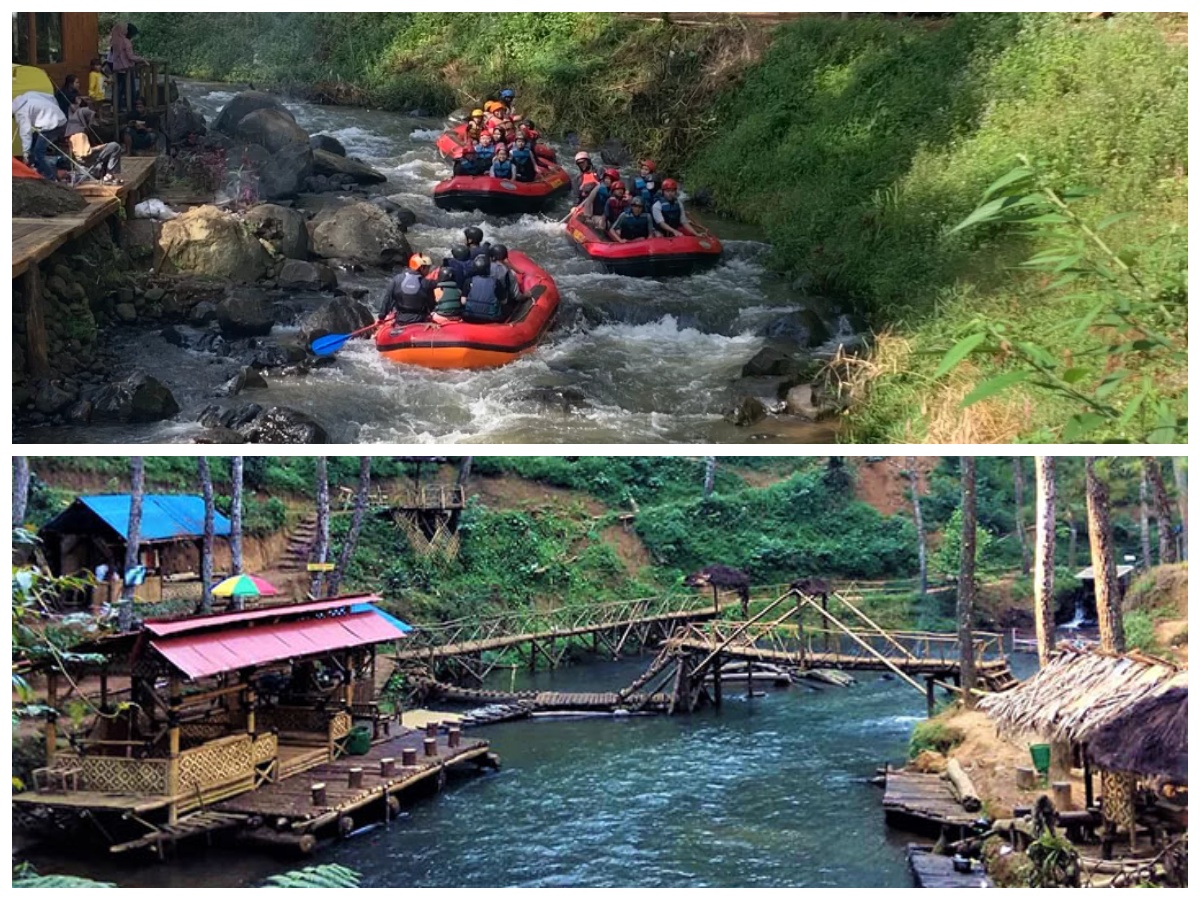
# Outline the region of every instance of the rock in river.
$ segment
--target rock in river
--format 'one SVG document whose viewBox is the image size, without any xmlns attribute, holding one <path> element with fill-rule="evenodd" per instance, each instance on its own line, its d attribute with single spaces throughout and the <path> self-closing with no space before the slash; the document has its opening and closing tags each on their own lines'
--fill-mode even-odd
<svg viewBox="0 0 1200 900">
<path fill-rule="evenodd" d="M 337 286 L 336 273 L 328 266 L 321 263 L 309 262 L 293 259 L 289 259 L 284 262 L 276 279 L 280 288 L 287 290 L 329 290 Z"/>
<path fill-rule="evenodd" d="M 278 255 L 289 259 L 304 260 L 308 257 L 309 237 L 305 216 L 300 211 L 274 204 L 264 203 L 251 208 L 245 215 L 245 220 L 258 238 L 268 243 Z"/>
<path fill-rule="evenodd" d="M 358 160 L 339 155 L 317 148 L 313 153 L 313 174 L 329 177 L 338 175 L 349 176 L 355 183 L 364 185 L 384 183 L 387 179 L 385 175 Z"/>
<path fill-rule="evenodd" d="M 270 261 L 268 253 L 237 217 L 214 206 L 206 205 L 194 208 L 172 220 L 163 223 L 159 237 L 159 248 L 163 258 L 162 267 L 165 272 L 179 271 L 214 276 L 247 282 L 256 280 L 264 274 Z"/>
<path fill-rule="evenodd" d="M 262 336 L 270 332 L 274 324 L 274 316 L 272 307 L 262 292 L 252 288 L 248 288 L 239 291 L 228 297 L 219 304 L 217 310 L 217 319 L 223 335 L 232 338 Z"/>
<path fill-rule="evenodd" d="M 250 443 L 294 444 L 299 443 L 328 443 L 328 435 L 324 427 L 305 414 L 293 409 L 278 406 L 265 408 L 255 402 L 221 412 L 217 407 L 209 407 L 201 414 L 200 422 L 207 427 L 232 429 Z"/>
<path fill-rule="evenodd" d="M 365 327 L 375 321 L 375 316 L 367 305 L 357 300 L 345 296 L 338 297 L 310 313 L 300 323 L 300 338 L 305 347 L 317 338 L 330 334 L 346 334 Z"/>
<path fill-rule="evenodd" d="M 169 389 L 157 379 L 143 372 L 137 371 L 121 381 L 109 383 L 100 389 L 93 400 L 93 418 L 97 420 L 127 422 L 150 422 L 169 418 L 179 412 L 180 407 Z"/>
<path fill-rule="evenodd" d="M 407 240 L 395 223 L 382 209 L 368 202 L 355 202 L 340 207 L 323 210 L 314 221 L 312 250 L 316 255 L 326 259 L 339 259 L 354 260 L 371 265 L 387 265 L 399 260 L 407 260 L 412 252 Z"/>
</svg>

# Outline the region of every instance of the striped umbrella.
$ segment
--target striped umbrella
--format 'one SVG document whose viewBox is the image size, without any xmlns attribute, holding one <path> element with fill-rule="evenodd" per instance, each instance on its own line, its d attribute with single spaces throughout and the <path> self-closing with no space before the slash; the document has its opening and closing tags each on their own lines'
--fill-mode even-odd
<svg viewBox="0 0 1200 900">
<path fill-rule="evenodd" d="M 279 592 L 273 585 L 263 579 L 250 575 L 240 574 L 226 578 L 214 587 L 212 591 L 213 595 L 221 597 L 246 596 L 274 596 Z"/>
</svg>

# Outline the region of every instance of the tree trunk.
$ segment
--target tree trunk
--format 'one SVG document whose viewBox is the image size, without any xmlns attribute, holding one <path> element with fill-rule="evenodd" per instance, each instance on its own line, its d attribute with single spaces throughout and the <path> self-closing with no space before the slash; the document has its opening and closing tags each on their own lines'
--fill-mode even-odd
<svg viewBox="0 0 1200 900">
<path fill-rule="evenodd" d="M 1042 667 L 1048 663 L 1053 650 L 1055 629 L 1054 600 L 1056 521 L 1056 502 L 1055 457 L 1037 456 L 1035 460 L 1036 492 L 1035 576 L 1034 581 L 1035 620 L 1039 660 Z"/>
<path fill-rule="evenodd" d="M 200 608 L 201 614 L 210 614 L 213 610 L 212 582 L 213 578 L 213 543 L 215 511 L 213 486 L 210 470 L 206 456 L 198 456 L 197 461 L 205 509 L 204 516 L 201 556 L 201 571 L 202 593 Z"/>
<path fill-rule="evenodd" d="M 1014 512 L 1015 529 L 1021 553 L 1022 565 L 1022 574 L 1026 576 L 1030 575 L 1032 562 L 1027 537 L 1024 526 L 1024 485 L 1023 457 L 1013 457 Z"/>
<path fill-rule="evenodd" d="M 456 486 L 465 490 L 469 481 L 473 464 L 473 456 L 467 456 L 462 458 L 460 463 L 456 482 Z"/>
<path fill-rule="evenodd" d="M 242 542 L 242 513 L 244 473 L 244 457 L 235 455 L 231 460 L 231 531 L 230 536 L 231 568 L 234 575 L 241 574 L 243 569 Z"/>
<path fill-rule="evenodd" d="M 139 564 L 140 526 L 142 514 L 144 483 L 144 459 L 139 455 L 130 458 L 131 475 L 130 511 L 127 529 L 127 540 L 124 564 L 122 592 L 118 606 L 118 630 L 125 633 L 133 629 L 133 603 L 135 588 L 127 580 L 128 573 Z"/>
<path fill-rule="evenodd" d="M 1144 467 L 1143 466 L 1139 486 L 1139 519 L 1141 555 L 1142 565 L 1147 568 L 1153 565 L 1153 557 L 1151 543 L 1149 498 L 1149 486 Z"/>
<path fill-rule="evenodd" d="M 1111 530 L 1108 487 L 1095 473 L 1095 457 L 1085 457 L 1085 464 L 1088 526 L 1101 647 L 1105 651 L 1117 653 L 1125 652 L 1125 643 L 1121 613 L 1121 602 Z"/>
<path fill-rule="evenodd" d="M 360 472 L 358 488 L 355 498 L 351 525 L 340 553 L 336 568 L 331 575 L 327 592 L 332 596 L 336 596 L 346 569 L 351 561 L 368 504 L 370 484 L 371 456 L 362 456 L 360 460 Z"/>
<path fill-rule="evenodd" d="M 327 474 L 327 459 L 323 456 L 318 456 L 316 462 L 317 534 L 314 550 L 314 562 L 323 563 L 327 561 L 329 545 L 329 490 Z M 325 576 L 323 572 L 316 572 L 313 577 L 311 591 L 314 597 L 321 598 L 324 592 Z"/>
<path fill-rule="evenodd" d="M 1185 562 L 1188 558 L 1188 507 L 1187 461 L 1186 457 L 1173 457 L 1172 461 L 1179 511 L 1181 520 L 1180 549 L 1179 560 Z"/>
<path fill-rule="evenodd" d="M 1171 506 L 1166 489 L 1160 464 L 1156 457 L 1143 457 L 1143 468 L 1150 487 L 1150 496 L 1158 528 L 1159 550 L 1159 564 L 1162 565 L 1176 562 Z"/>
<path fill-rule="evenodd" d="M 957 601 L 958 636 L 960 655 L 960 672 L 964 706 L 969 709 L 974 708 L 976 701 L 973 692 L 975 685 L 975 666 L 973 636 L 976 548 L 976 466 L 974 457 L 961 457 L 962 494 L 961 507 L 962 530 L 961 551 Z"/>
<path fill-rule="evenodd" d="M 909 479 L 913 510 L 913 517 L 917 540 L 918 572 L 918 593 L 924 597 L 928 591 L 928 575 L 927 540 L 919 494 L 919 474 L 916 457 L 907 457 L 907 474 Z"/>
<path fill-rule="evenodd" d="M 19 528 L 24 524 L 30 480 L 30 471 L 27 456 L 17 456 L 13 458 L 14 468 L 12 495 L 12 528 Z"/>
<path fill-rule="evenodd" d="M 717 460 L 715 456 L 705 456 L 705 465 L 703 487 L 703 498 L 706 499 L 712 495 L 714 489 L 717 464 Z"/>
</svg>

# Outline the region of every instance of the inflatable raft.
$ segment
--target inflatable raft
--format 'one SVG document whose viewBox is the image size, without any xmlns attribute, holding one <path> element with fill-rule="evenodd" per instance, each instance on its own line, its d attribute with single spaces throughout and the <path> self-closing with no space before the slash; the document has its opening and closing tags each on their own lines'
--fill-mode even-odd
<svg viewBox="0 0 1200 900">
<path fill-rule="evenodd" d="M 456 323 L 439 326 L 423 323 L 385 328 L 376 333 L 376 346 L 381 355 L 394 362 L 431 368 L 480 368 L 500 366 L 532 351 L 537 345 L 551 322 L 559 304 L 559 292 L 552 278 L 521 251 L 509 251 L 508 263 L 517 275 L 522 292 L 531 295 L 506 322 L 490 324 Z"/>
<path fill-rule="evenodd" d="M 719 262 L 723 250 L 721 242 L 692 218 L 689 219 L 691 227 L 699 234 L 676 237 L 657 236 L 623 243 L 611 241 L 606 235 L 601 235 L 579 211 L 574 211 L 565 223 L 568 233 L 579 249 L 592 260 L 602 263 L 608 270 L 617 274 L 639 277 L 686 275 Z"/>
<path fill-rule="evenodd" d="M 456 151 L 466 146 L 467 142 L 467 125 L 463 123 L 443 133 L 434 144 L 442 155 L 452 159 Z M 553 148 L 543 144 L 539 143 L 534 145 L 534 152 L 542 159 L 552 162 L 557 161 L 557 155 Z"/>
<path fill-rule="evenodd" d="M 548 168 L 539 168 L 537 178 L 529 182 L 485 176 L 456 176 L 438 183 L 434 189 L 434 203 L 439 208 L 449 210 L 478 210 L 487 215 L 515 215 L 538 212 L 558 197 L 568 192 L 571 185 L 570 177 L 559 165 L 553 165 Z"/>
</svg>

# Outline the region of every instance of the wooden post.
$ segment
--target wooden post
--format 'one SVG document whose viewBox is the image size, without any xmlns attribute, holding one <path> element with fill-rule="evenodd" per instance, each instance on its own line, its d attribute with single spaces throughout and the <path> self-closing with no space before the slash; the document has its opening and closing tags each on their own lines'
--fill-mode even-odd
<svg viewBox="0 0 1200 900">
<path fill-rule="evenodd" d="M 57 718 L 56 704 L 57 700 L 57 671 L 52 668 L 47 672 L 47 705 L 49 709 L 46 720 L 45 733 L 46 765 L 52 767 L 56 756 L 57 732 L 56 722 Z"/>
<path fill-rule="evenodd" d="M 748 701 L 753 699 L 753 672 L 754 670 L 752 661 L 747 660 L 746 667 L 746 683 L 747 691 L 746 696 Z"/>
<path fill-rule="evenodd" d="M 348 774 L 348 787 L 352 789 L 361 789 L 363 784 L 363 768 L 360 766 L 350 767 Z"/>
<path fill-rule="evenodd" d="M 536 672 L 536 668 L 537 646 L 536 641 L 532 640 L 530 642 L 529 654 L 530 652 L 529 661 L 529 672 L 532 674 Z"/>
<path fill-rule="evenodd" d="M 435 757 L 438 755 L 437 746 L 437 739 L 428 737 L 424 739 L 424 755 L 427 757 Z"/>
<path fill-rule="evenodd" d="M 394 777 L 395 773 L 395 759 L 392 757 L 385 757 L 380 760 L 380 777 L 386 779 Z"/>
<path fill-rule="evenodd" d="M 257 734 L 256 727 L 256 715 L 257 695 L 255 690 L 252 685 L 248 684 L 245 691 L 246 721 L 246 731 L 253 737 Z"/>
<path fill-rule="evenodd" d="M 1093 809 L 1095 804 L 1093 772 L 1086 743 L 1082 748 L 1081 753 L 1083 761 L 1085 796 L 1085 809 Z"/>
<path fill-rule="evenodd" d="M 168 811 L 168 824 L 175 825 L 178 817 L 178 795 L 180 791 L 179 775 L 181 740 L 179 710 L 182 701 L 180 680 L 177 675 L 171 675 L 169 680 L 168 739 L 169 762 L 168 775 L 168 794 L 172 798 Z"/>
<path fill-rule="evenodd" d="M 1056 809 L 1060 812 L 1071 810 L 1073 807 L 1071 785 L 1070 781 L 1056 781 L 1051 783 L 1052 797 Z"/>
<path fill-rule="evenodd" d="M 437 738 L 439 731 L 439 726 L 437 722 L 431 722 L 426 722 L 425 729 L 425 735 L 429 738 Z"/>
<path fill-rule="evenodd" d="M 311 784 L 311 797 L 312 805 L 317 806 L 327 806 L 327 791 L 325 782 L 319 782 Z"/>
<path fill-rule="evenodd" d="M 48 346 L 44 313 L 44 301 L 40 269 L 36 261 L 31 261 L 23 277 L 23 292 L 25 296 L 26 310 L 27 362 L 29 373 L 36 378 L 46 377 L 50 370 L 48 360 Z"/>
<path fill-rule="evenodd" d="M 714 704 L 717 709 L 721 708 L 722 704 L 722 670 L 723 660 L 721 656 L 717 656 L 714 660 L 712 666 L 714 685 Z"/>
<path fill-rule="evenodd" d="M 416 748 L 402 748 L 401 765 L 405 767 L 411 767 L 416 765 L 417 759 Z"/>
<path fill-rule="evenodd" d="M 927 717 L 930 718 L 934 717 L 935 703 L 935 680 L 933 676 L 925 676 L 925 690 L 927 709 Z"/>
<path fill-rule="evenodd" d="M 1032 767 L 1024 766 L 1020 766 L 1015 769 L 1016 775 L 1016 784 L 1019 789 L 1024 790 L 1032 790 L 1036 787 L 1038 778 L 1036 772 Z"/>
<path fill-rule="evenodd" d="M 456 748 L 460 746 L 461 742 L 461 727 L 453 726 L 448 729 L 448 746 L 452 748 Z"/>
</svg>

